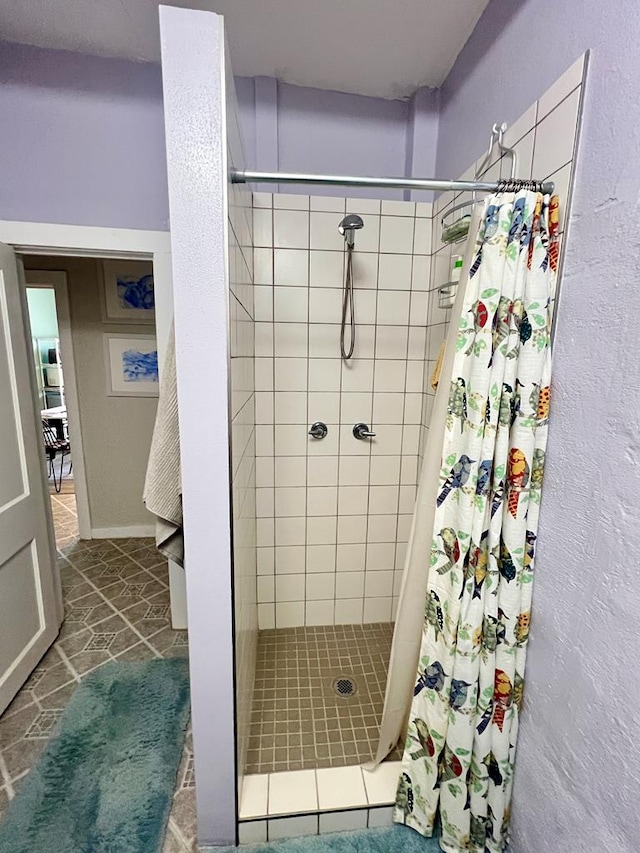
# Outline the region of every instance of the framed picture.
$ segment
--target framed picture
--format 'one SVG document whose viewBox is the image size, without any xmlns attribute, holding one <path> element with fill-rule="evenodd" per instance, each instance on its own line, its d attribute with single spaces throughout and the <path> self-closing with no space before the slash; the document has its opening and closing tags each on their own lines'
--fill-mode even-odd
<svg viewBox="0 0 640 853">
<path fill-rule="evenodd" d="M 105 322 L 142 324 L 155 322 L 155 307 L 153 273 L 152 261 L 124 260 L 110 259 L 102 261 L 103 275 L 103 313 Z"/>
<path fill-rule="evenodd" d="M 158 396 L 159 390 L 157 342 L 154 335 L 142 335 L 104 334 L 104 346 L 108 396 Z"/>
</svg>

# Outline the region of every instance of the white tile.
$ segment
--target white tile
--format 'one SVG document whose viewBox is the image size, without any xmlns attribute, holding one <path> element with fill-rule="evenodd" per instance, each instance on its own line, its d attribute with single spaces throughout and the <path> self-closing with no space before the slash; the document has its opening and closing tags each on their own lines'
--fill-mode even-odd
<svg viewBox="0 0 640 853">
<path fill-rule="evenodd" d="M 309 247 L 309 213 L 301 211 L 279 210 L 273 210 L 273 245 L 277 248 L 300 248 L 304 249 Z"/>
<path fill-rule="evenodd" d="M 401 771 L 401 761 L 386 761 L 381 764 L 373 771 L 363 770 L 363 777 L 368 801 L 370 805 L 385 805 L 394 802 L 397 788 L 398 781 Z"/>
<path fill-rule="evenodd" d="M 273 194 L 264 192 L 253 192 L 252 194 L 253 208 L 271 208 L 273 204 Z"/>
<path fill-rule="evenodd" d="M 395 200 L 382 200 L 381 213 L 384 215 L 389 215 L 413 217 L 415 214 L 415 202 Z"/>
<path fill-rule="evenodd" d="M 273 391 L 274 372 L 273 358 L 257 357 L 254 362 L 255 368 L 255 391 Z"/>
<path fill-rule="evenodd" d="M 353 424 L 344 423 L 339 426 L 340 436 L 340 456 L 369 456 L 371 451 L 371 439 L 363 440 L 356 439 L 353 434 Z"/>
<path fill-rule="evenodd" d="M 321 813 L 319 817 L 320 823 L 320 833 L 342 832 L 367 828 L 367 809 L 357 809 L 355 810 Z"/>
<path fill-rule="evenodd" d="M 274 328 L 272 322 L 256 322 L 254 327 L 255 331 L 255 356 L 268 357 L 273 355 L 274 341 Z"/>
<path fill-rule="evenodd" d="M 274 492 L 273 488 L 256 488 L 256 518 L 274 517 Z"/>
<path fill-rule="evenodd" d="M 275 522 L 275 536 L 276 546 L 297 545 L 305 545 L 305 518 L 301 517 L 286 517 L 284 518 L 277 518 Z"/>
<path fill-rule="evenodd" d="M 277 323 L 273 325 L 274 345 L 275 356 L 292 357 L 307 357 L 308 335 L 308 323 Z M 269 355 L 269 352 L 257 352 L 258 339 L 256 334 L 256 355 Z"/>
<path fill-rule="evenodd" d="M 404 393 L 382 392 L 378 392 L 374 394 L 373 420 L 376 425 L 387 424 L 403 424 L 403 419 L 404 397 Z"/>
<path fill-rule="evenodd" d="M 411 289 L 415 291 L 427 291 L 430 287 L 431 261 L 431 257 L 427 256 L 413 256 Z"/>
<path fill-rule="evenodd" d="M 411 255 L 390 255 L 384 254 L 379 256 L 378 283 L 378 287 L 388 290 L 409 290 L 411 287 Z"/>
<path fill-rule="evenodd" d="M 394 825 L 393 824 L 394 807 L 379 807 L 377 808 L 369 809 L 368 818 L 368 827 L 371 828 L 386 827 Z"/>
<path fill-rule="evenodd" d="M 339 544 L 337 547 L 337 555 L 336 570 L 339 572 L 359 572 L 364 570 L 365 564 L 365 551 L 366 545 L 357 543 L 359 544 Z"/>
<path fill-rule="evenodd" d="M 391 620 L 392 598 L 364 598 L 363 618 L 364 623 L 377 622 L 386 622 Z"/>
<path fill-rule="evenodd" d="M 376 323 L 376 314 L 377 306 L 376 291 L 372 289 L 370 290 L 356 290 L 354 297 L 355 305 L 355 312 L 358 330 L 364 325 Z"/>
<path fill-rule="evenodd" d="M 368 422 L 371 420 L 373 400 L 373 396 L 372 392 L 352 392 L 350 393 L 344 392 L 341 397 L 341 418 L 343 422 L 350 422 L 355 423 L 363 421 Z"/>
<path fill-rule="evenodd" d="M 309 486 L 337 486 L 338 480 L 338 456 L 332 457 L 315 457 L 307 459 L 307 482 Z"/>
<path fill-rule="evenodd" d="M 382 425 L 376 428 L 376 437 L 372 441 L 371 451 L 372 456 L 379 455 L 396 455 L 402 453 L 403 427 L 399 425 Z"/>
<path fill-rule="evenodd" d="M 335 573 L 313 573 L 306 576 L 306 600 L 310 601 L 334 599 L 335 585 L 335 581 L 336 577 Z"/>
<path fill-rule="evenodd" d="M 564 165 L 572 158 L 575 135 L 577 124 L 580 90 L 575 90 L 541 122 L 537 125 L 536 130 L 533 170 L 536 179 L 543 180 Z"/>
<path fill-rule="evenodd" d="M 268 487 L 274 485 L 274 465 L 272 457 L 256 457 L 256 487 Z"/>
<path fill-rule="evenodd" d="M 274 532 L 275 528 L 273 519 L 256 519 L 256 540 L 257 546 L 261 547 L 262 546 L 269 547 L 274 545 Z"/>
<path fill-rule="evenodd" d="M 372 485 L 369 489 L 369 514 L 389 514 L 398 511 L 398 497 L 399 499 L 398 485 Z"/>
<path fill-rule="evenodd" d="M 242 822 L 238 826 L 239 841 L 239 845 L 263 843 L 267 842 L 267 820 L 248 821 Z"/>
<path fill-rule="evenodd" d="M 538 121 L 542 120 L 551 111 L 582 82 L 583 76 L 584 58 L 584 54 L 578 58 L 540 98 L 538 102 Z"/>
<path fill-rule="evenodd" d="M 308 626 L 334 625 L 334 599 L 332 598 L 329 600 L 307 601 L 305 607 L 305 625 Z"/>
<path fill-rule="evenodd" d="M 508 147 L 512 147 L 529 132 L 532 130 L 536 122 L 538 104 L 535 101 L 521 116 L 508 127 L 504 135 L 504 144 Z"/>
<path fill-rule="evenodd" d="M 363 603 L 362 599 L 346 599 L 342 600 L 335 600 L 334 619 L 335 624 L 361 624 L 363 620 Z"/>
<path fill-rule="evenodd" d="M 412 425 L 420 424 L 422 412 L 423 394 L 417 393 L 405 394 L 404 423 Z"/>
<path fill-rule="evenodd" d="M 533 178 L 533 160 L 535 132 L 533 129 L 521 139 L 514 147 L 518 160 L 518 169 L 517 173 L 518 177 L 527 178 Z"/>
<path fill-rule="evenodd" d="M 411 326 L 409 329 L 408 351 L 408 359 L 414 360 L 419 359 L 424 359 L 427 331 L 426 327 Z"/>
<path fill-rule="evenodd" d="M 428 301 L 429 295 L 427 292 L 417 291 L 411 293 L 410 317 L 409 321 L 411 325 L 415 325 L 426 326 L 428 317 Z"/>
<path fill-rule="evenodd" d="M 397 518 L 397 533 L 396 535 L 397 541 L 408 541 L 409 533 L 414 514 L 410 513 L 411 514 L 399 514 Z"/>
<path fill-rule="evenodd" d="M 335 422 L 334 424 L 328 423 L 328 434 L 321 441 L 308 436 L 307 452 L 309 456 L 334 456 L 339 454 L 339 448 L 340 428 Z M 318 418 L 313 417 L 308 420 L 310 424 Z M 326 396 L 331 397 L 340 396 L 336 394 L 330 394 Z M 319 395 L 310 393 L 309 396 L 311 398 Z M 324 422 L 324 414 L 318 419 Z"/>
<path fill-rule="evenodd" d="M 370 484 L 376 486 L 397 485 L 400 481 L 400 468 L 401 458 L 398 454 L 397 456 L 372 456 L 370 467 Z"/>
<path fill-rule="evenodd" d="M 370 598 L 391 597 L 393 588 L 393 571 L 379 571 L 366 572 L 365 583 L 365 599 Z"/>
<path fill-rule="evenodd" d="M 254 286 L 254 320 L 258 322 L 269 322 L 273 320 L 273 288 L 270 286 Z"/>
<path fill-rule="evenodd" d="M 253 246 L 269 248 L 272 246 L 272 211 L 269 209 L 253 209 Z"/>
<path fill-rule="evenodd" d="M 409 317 L 409 306 L 410 294 L 408 291 L 378 290 L 377 310 L 378 322 L 387 325 L 408 325 Z"/>
<path fill-rule="evenodd" d="M 275 358 L 275 391 L 307 391 L 307 360 L 302 358 Z"/>
<path fill-rule="evenodd" d="M 330 545 L 313 545 L 307 546 L 306 553 L 306 569 L 307 573 L 314 573 L 318 572 L 323 573 L 335 571 L 336 559 L 336 546 L 332 544 Z"/>
<path fill-rule="evenodd" d="M 309 281 L 309 252 L 305 250 L 287 249 L 276 249 L 274 252 L 274 284 L 281 286 L 307 286 Z"/>
<path fill-rule="evenodd" d="M 340 486 L 338 492 L 338 512 L 340 516 L 346 516 L 363 515 L 368 512 L 368 486 Z"/>
<path fill-rule="evenodd" d="M 269 815 L 288 814 L 295 812 L 301 812 L 316 811 L 318 807 L 318 798 L 316 786 L 315 770 L 290 770 L 283 773 L 269 773 Z"/>
<path fill-rule="evenodd" d="M 337 487 L 329 487 L 327 486 L 315 487 L 307 486 L 307 514 L 309 517 L 316 516 L 335 516 L 337 508 L 337 498 L 338 492 Z"/>
<path fill-rule="evenodd" d="M 275 579 L 275 588 L 276 602 L 301 601 L 305 599 L 305 574 L 284 574 L 282 575 L 277 575 Z M 384 573 L 375 573 L 377 575 Z"/>
<path fill-rule="evenodd" d="M 336 599 L 343 599 L 362 598 L 364 594 L 365 571 L 355 571 L 353 572 L 338 572 L 335 577 L 335 595 Z"/>
<path fill-rule="evenodd" d="M 309 196 L 304 194 L 284 193 L 273 193 L 273 207 L 277 209 L 302 210 L 309 210 Z"/>
<path fill-rule="evenodd" d="M 389 216 L 381 216 L 380 239 L 380 251 L 383 253 L 392 253 L 411 254 L 413 250 L 414 219 L 405 217 Z"/>
<path fill-rule="evenodd" d="M 377 359 L 406 359 L 407 354 L 408 336 L 408 328 L 405 326 L 390 326 L 380 325 L 377 330 L 375 348 L 375 354 Z M 422 294 L 426 297 L 428 294 Z"/>
<path fill-rule="evenodd" d="M 283 456 L 281 457 L 276 457 L 274 467 L 275 477 L 274 479 L 276 487 L 302 487 L 306 486 L 306 473 L 304 460 L 296 457 Z"/>
<path fill-rule="evenodd" d="M 242 788 L 242 792 L 240 804 L 240 819 L 244 818 L 261 817 L 267 815 L 268 787 L 268 778 L 269 774 L 250 774 L 244 776 Z"/>
<path fill-rule="evenodd" d="M 318 287 L 309 289 L 309 323 L 340 323 L 342 314 L 342 291 L 334 288 L 323 288 Z"/>
<path fill-rule="evenodd" d="M 273 392 L 260 392 L 255 392 L 255 420 L 256 424 L 269 424 L 273 423 Z"/>
<path fill-rule="evenodd" d="M 357 322 L 356 327 L 356 341 L 354 349 L 353 360 L 374 358 L 374 350 L 376 331 L 375 325 Z M 347 331 L 346 341 L 349 342 L 349 335 Z"/>
<path fill-rule="evenodd" d="M 362 216 L 366 214 L 380 214 L 381 201 L 377 199 L 359 198 L 346 198 L 346 210 L 351 213 L 355 213 Z"/>
<path fill-rule="evenodd" d="M 341 455 L 339 463 L 339 482 L 340 486 L 354 485 L 355 486 L 364 486 L 368 485 L 369 477 L 369 456 L 357 456 Z"/>
<path fill-rule="evenodd" d="M 433 204 L 430 202 L 417 202 L 416 205 L 416 217 L 422 217 L 431 218 L 433 215 Z"/>
<path fill-rule="evenodd" d="M 395 561 L 395 544 L 391 542 L 385 543 L 375 543 L 366 545 L 366 568 L 367 572 L 390 571 L 393 569 Z"/>
<path fill-rule="evenodd" d="M 337 392 L 317 392 L 311 391 L 308 396 L 308 414 L 307 418 L 309 425 L 317 421 L 321 421 L 328 425 L 337 424 L 339 419 L 340 401 L 340 394 Z M 312 440 L 311 444 L 318 446 L 327 447 L 334 437 L 331 426 L 329 426 L 329 433 L 323 440 Z"/>
<path fill-rule="evenodd" d="M 406 392 L 419 392 L 423 390 L 424 369 L 424 365 L 422 361 L 408 361 L 406 369 Z"/>
<path fill-rule="evenodd" d="M 555 186 L 554 192 L 559 196 L 559 231 L 561 234 L 565 227 L 567 207 L 569 201 L 569 189 L 571 174 L 572 164 L 570 163 L 549 177 L 554 182 Z"/>
<path fill-rule="evenodd" d="M 368 392 L 372 391 L 373 385 L 373 379 L 374 363 L 372 359 L 365 359 L 360 358 L 347 362 L 335 362 L 341 369 L 341 387 L 343 392 Z"/>
<path fill-rule="evenodd" d="M 322 212 L 314 212 L 311 213 L 310 224 L 310 243 L 311 249 L 328 250 L 341 250 L 344 246 L 344 237 L 338 232 L 338 225 L 341 218 L 334 213 Z"/>
<path fill-rule="evenodd" d="M 257 574 L 262 575 L 273 574 L 275 570 L 275 551 L 274 547 L 257 547 Z"/>
<path fill-rule="evenodd" d="M 254 248 L 253 253 L 253 279 L 255 285 L 271 285 L 273 282 L 273 253 L 271 249 L 265 248 Z"/>
<path fill-rule="evenodd" d="M 303 487 L 284 487 L 275 489 L 275 515 L 278 517 L 299 517 L 304 507 L 307 496 L 307 490 Z"/>
<path fill-rule="evenodd" d="M 259 630 L 269 630 L 275 628 L 275 605 L 272 603 L 258 603 L 258 626 Z"/>
<path fill-rule="evenodd" d="M 356 241 L 355 253 L 370 252 L 378 253 L 379 249 L 380 221 L 381 217 L 376 215 L 362 215 L 364 223 L 364 227 L 357 232 Z"/>
<path fill-rule="evenodd" d="M 402 439 L 402 453 L 411 455 L 418 453 L 420 434 L 420 429 L 418 425 L 405 422 Z"/>
<path fill-rule="evenodd" d="M 273 603 L 275 600 L 275 580 L 273 575 L 262 575 L 257 577 L 257 603 Z"/>
<path fill-rule="evenodd" d="M 291 425 L 277 424 L 275 427 L 275 454 L 278 456 L 306 456 L 308 434 L 306 425 L 299 424 Z"/>
<path fill-rule="evenodd" d="M 309 356 L 312 358 L 340 358 L 340 323 L 334 323 L 329 324 L 319 323 L 312 323 L 309 327 Z"/>
<path fill-rule="evenodd" d="M 336 533 L 337 521 L 335 517 L 312 517 L 307 520 L 307 545 L 315 545 L 334 544 L 336 541 Z"/>
<path fill-rule="evenodd" d="M 417 479 L 418 461 L 416 457 L 402 457 L 401 464 L 401 471 L 400 480 L 401 484 L 417 484 Z M 392 457 L 380 457 L 380 460 L 385 459 L 394 458 Z"/>
<path fill-rule="evenodd" d="M 268 839 L 270 842 L 290 838 L 318 835 L 318 815 L 297 815 L 292 817 L 270 819 L 268 822 Z M 295 772 L 307 772 L 305 771 L 292 771 Z"/>
<path fill-rule="evenodd" d="M 367 543 L 392 543 L 396 541 L 398 522 L 398 516 L 394 514 L 388 515 L 379 515 L 372 519 L 367 532 Z"/>
<path fill-rule="evenodd" d="M 344 257 L 342 252 L 334 251 L 313 250 L 310 252 L 309 275 L 309 284 L 312 288 L 317 287 L 336 288 L 340 289 L 343 287 L 344 263 Z"/>
<path fill-rule="evenodd" d="M 336 392 L 340 391 L 341 376 L 341 362 L 337 358 L 330 359 L 310 358 L 308 364 L 308 371 L 309 375 L 308 382 L 310 391 L 319 392 Z"/>
<path fill-rule="evenodd" d="M 279 546 L 275 548 L 275 574 L 299 574 L 305 571 L 305 549 L 304 545 L 298 545 L 294 546 Z"/>
<path fill-rule="evenodd" d="M 376 361 L 376 369 L 374 379 L 373 388 L 376 393 L 380 391 L 404 391 L 404 383 L 406 368 L 406 362 L 398 360 L 393 360 L 381 359 Z"/>
<path fill-rule="evenodd" d="M 337 540 L 339 544 L 362 543 L 366 542 L 367 524 L 367 515 L 356 515 L 339 517 L 338 521 Z"/>
<path fill-rule="evenodd" d="M 367 804 L 367 798 L 361 770 L 359 766 L 346 766 L 348 767 L 322 768 L 316 770 L 319 808 L 325 810 L 347 808 L 351 806 L 362 806 Z"/>
<path fill-rule="evenodd" d="M 326 211 L 344 213 L 345 209 L 345 199 L 340 197 L 320 196 L 313 196 L 313 194 L 310 199 L 311 211 Z"/>
<path fill-rule="evenodd" d="M 413 512 L 416 498 L 416 487 L 413 485 L 404 485 L 400 487 L 400 491 L 398 508 L 400 513 L 408 513 Z"/>
<path fill-rule="evenodd" d="M 307 418 L 307 402 L 306 393 L 301 391 L 289 392 L 281 391 L 275 393 L 275 416 L 277 424 L 306 424 Z"/>
<path fill-rule="evenodd" d="M 432 236 L 432 224 L 430 219 L 417 219 L 415 223 L 414 238 L 414 244 L 413 251 L 415 255 L 430 255 L 432 248 L 431 244 Z"/>
<path fill-rule="evenodd" d="M 352 270 L 354 286 L 355 290 L 370 289 L 376 289 L 378 281 L 378 268 L 379 258 L 378 254 L 371 252 L 354 252 Z"/>
<path fill-rule="evenodd" d="M 275 616 L 277 628 L 300 627 L 304 625 L 304 601 L 297 602 L 284 602 L 275 604 Z"/>
</svg>

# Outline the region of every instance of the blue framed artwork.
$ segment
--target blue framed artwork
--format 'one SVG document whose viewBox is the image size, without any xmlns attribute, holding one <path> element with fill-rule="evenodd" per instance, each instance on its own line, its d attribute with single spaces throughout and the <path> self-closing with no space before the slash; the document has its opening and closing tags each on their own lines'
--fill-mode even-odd
<svg viewBox="0 0 640 853">
<path fill-rule="evenodd" d="M 112 396 L 157 396 L 159 387 L 158 358 L 156 338 L 152 335 L 140 335 L 104 334 L 105 363 L 107 382 L 107 395 Z"/>
<path fill-rule="evenodd" d="M 155 303 L 152 261 L 146 261 L 109 259 L 103 261 L 104 296 L 103 300 L 103 312 L 105 322 L 142 324 L 155 322 Z"/>
</svg>

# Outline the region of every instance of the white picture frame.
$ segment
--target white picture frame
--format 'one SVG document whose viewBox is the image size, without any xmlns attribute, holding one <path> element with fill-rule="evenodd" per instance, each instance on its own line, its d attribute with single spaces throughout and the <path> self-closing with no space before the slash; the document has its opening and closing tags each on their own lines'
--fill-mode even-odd
<svg viewBox="0 0 640 853">
<path fill-rule="evenodd" d="M 107 259 L 102 261 L 103 282 L 101 299 L 103 318 L 106 323 L 155 324 L 155 297 L 153 279 L 153 264 L 151 260 Z"/>
<path fill-rule="evenodd" d="M 159 392 L 157 344 L 155 335 L 116 333 L 103 334 L 106 381 L 106 392 L 108 396 L 147 397 L 157 397 Z"/>
</svg>

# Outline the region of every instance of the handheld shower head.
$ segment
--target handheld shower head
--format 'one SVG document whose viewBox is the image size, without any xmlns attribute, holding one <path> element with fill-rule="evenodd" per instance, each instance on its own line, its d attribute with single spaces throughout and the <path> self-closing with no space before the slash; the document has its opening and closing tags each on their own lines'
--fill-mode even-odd
<svg viewBox="0 0 640 853">
<path fill-rule="evenodd" d="M 344 236 L 347 247 L 353 247 L 355 240 L 355 231 L 364 227 L 364 223 L 361 217 L 356 214 L 347 214 L 338 225 L 338 231 Z"/>
</svg>

